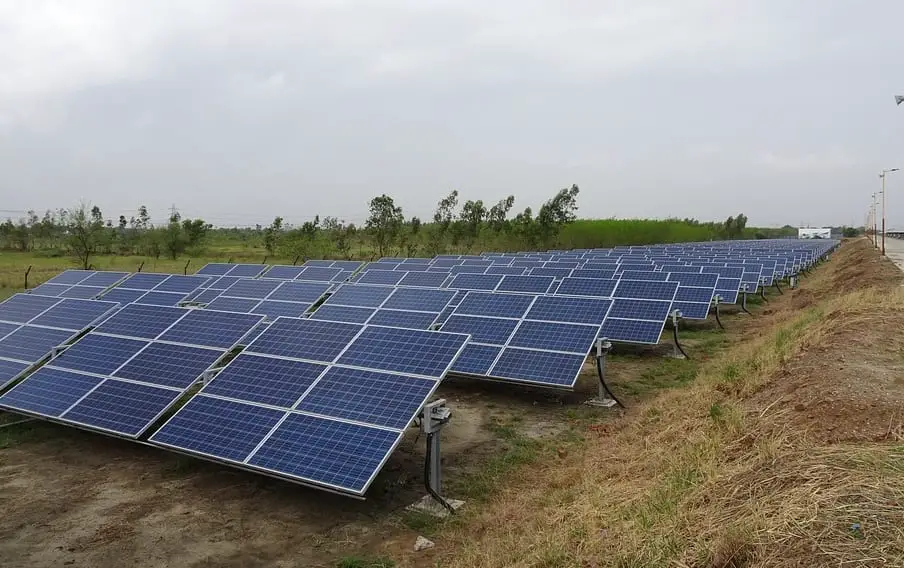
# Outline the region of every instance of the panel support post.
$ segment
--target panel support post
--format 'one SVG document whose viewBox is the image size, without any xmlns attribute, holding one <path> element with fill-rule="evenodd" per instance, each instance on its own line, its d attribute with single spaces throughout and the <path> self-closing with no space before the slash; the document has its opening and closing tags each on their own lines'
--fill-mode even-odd
<svg viewBox="0 0 904 568">
<path fill-rule="evenodd" d="M 774 280 L 774 286 L 778 291 L 779 293 L 783 295 L 783 292 L 778 280 Z"/>
<path fill-rule="evenodd" d="M 720 295 L 717 294 L 713 296 L 712 306 L 717 324 L 719 328 L 724 330 L 725 329 L 720 319 L 720 313 L 719 306 L 721 299 Z"/>
<path fill-rule="evenodd" d="M 789 279 L 789 285 L 792 290 L 797 288 L 797 287 L 798 281 L 797 283 L 798 277 L 795 275 L 791 275 Z"/>
<path fill-rule="evenodd" d="M 673 326 L 673 351 L 671 357 L 677 359 L 687 359 L 689 358 L 679 343 L 678 334 L 678 321 L 681 315 L 680 310 L 675 309 L 670 315 Z"/>
<path fill-rule="evenodd" d="M 623 406 L 612 394 L 605 381 L 606 369 L 606 357 L 612 347 L 611 342 L 604 338 L 598 338 L 596 344 L 596 364 L 599 382 L 598 385 L 598 393 L 595 398 L 585 401 L 585 405 L 602 408 L 610 408 L 616 405 Z"/>
<path fill-rule="evenodd" d="M 747 308 L 747 293 L 746 286 L 741 293 L 742 297 L 741 308 L 741 310 L 745 313 L 752 315 L 750 311 Z"/>
<path fill-rule="evenodd" d="M 425 405 L 420 416 L 420 432 L 426 435 L 426 450 L 424 474 L 424 483 L 428 494 L 420 500 L 407 508 L 410 510 L 424 513 L 439 517 L 447 517 L 453 513 L 465 503 L 459 500 L 447 499 L 442 496 L 442 481 L 440 431 L 451 420 L 451 410 L 447 407 L 445 399 L 439 399 Z"/>
</svg>

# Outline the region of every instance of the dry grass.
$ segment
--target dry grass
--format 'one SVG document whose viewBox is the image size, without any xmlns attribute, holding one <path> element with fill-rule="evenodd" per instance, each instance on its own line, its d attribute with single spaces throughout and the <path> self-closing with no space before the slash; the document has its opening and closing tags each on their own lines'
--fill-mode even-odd
<svg viewBox="0 0 904 568">
<path fill-rule="evenodd" d="M 801 312 L 788 298 L 785 308 L 776 307 L 754 340 L 734 346 L 724 356 L 704 364 L 693 385 L 666 392 L 619 420 L 609 435 L 594 437 L 562 459 L 547 459 L 515 474 L 508 487 L 481 509 L 470 511 L 443 534 L 443 566 L 530 566 L 534 567 L 607 566 L 635 567 L 662 566 L 718 568 L 808 566 L 904 566 L 904 449 L 892 442 L 853 445 L 818 443 L 804 430 L 791 428 L 787 410 L 778 410 L 769 394 L 778 381 L 795 380 L 780 373 L 791 359 L 835 335 L 841 322 L 851 326 L 870 325 L 870 317 L 904 317 L 904 292 L 882 286 L 822 299 Z M 839 274 L 831 264 L 812 278 L 816 285 Z M 889 432 L 900 431 L 900 425 L 892 425 Z"/>
</svg>

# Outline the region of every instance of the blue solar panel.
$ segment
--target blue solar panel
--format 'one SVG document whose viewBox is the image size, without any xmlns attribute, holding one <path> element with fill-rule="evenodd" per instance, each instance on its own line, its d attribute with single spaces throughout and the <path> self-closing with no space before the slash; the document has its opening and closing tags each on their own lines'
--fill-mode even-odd
<svg viewBox="0 0 904 568">
<path fill-rule="evenodd" d="M 486 270 L 486 274 L 490 274 L 513 275 L 520 276 L 525 274 L 527 270 L 525 267 L 512 266 L 504 265 L 494 265 Z"/>
<path fill-rule="evenodd" d="M 85 300 L 66 299 L 52 307 L 32 321 L 31 325 L 40 325 L 76 331 L 80 331 L 95 322 L 102 316 L 116 307 L 115 303 Z"/>
<path fill-rule="evenodd" d="M 666 264 L 668 265 L 662 265 L 660 269 L 661 272 L 666 272 L 678 274 L 699 274 L 702 272 L 702 268 L 698 267 L 682 265 Z"/>
<path fill-rule="evenodd" d="M 619 281 L 613 296 L 617 298 L 625 298 L 663 300 L 672 301 L 678 286 L 678 282 L 664 282 L 633 280 L 623 279 Z"/>
<path fill-rule="evenodd" d="M 258 299 L 238 298 L 233 298 L 224 296 L 220 296 L 207 304 L 205 309 L 242 313 L 251 313 L 260 302 Z"/>
<path fill-rule="evenodd" d="M 261 279 L 250 279 L 244 278 L 237 281 L 223 292 L 224 296 L 255 299 L 261 300 L 265 298 L 278 287 L 282 284 L 282 281 Z"/>
<path fill-rule="evenodd" d="M 425 330 L 430 328 L 438 316 L 438 312 L 423 312 L 398 310 L 378 309 L 367 322 L 370 325 L 377 325 Z"/>
<path fill-rule="evenodd" d="M 447 286 L 449 288 L 463 290 L 484 290 L 489 291 L 495 289 L 501 281 L 503 277 L 502 275 L 474 274 L 465 274 L 457 274 Z"/>
<path fill-rule="evenodd" d="M 303 262 L 303 267 L 332 267 L 335 262 L 331 260 L 321 259 L 311 259 Z"/>
<path fill-rule="evenodd" d="M 338 274 L 329 282 L 339 283 L 348 281 L 351 276 L 352 276 L 353 272 L 348 270 L 344 270 Z"/>
<path fill-rule="evenodd" d="M 261 302 L 252 312 L 265 315 L 269 319 L 275 319 L 281 316 L 299 318 L 310 308 L 312 304 L 308 303 L 291 302 L 267 300 Z"/>
<path fill-rule="evenodd" d="M 364 492 L 387 455 L 391 452 L 401 435 L 397 432 L 299 414 L 291 414 L 276 430 L 250 459 L 249 464 L 286 475 L 359 494 Z"/>
<path fill-rule="evenodd" d="M 269 296 L 268 300 L 277 300 L 306 303 L 314 304 L 330 289 L 330 284 L 326 283 L 304 282 L 285 282 Z"/>
<path fill-rule="evenodd" d="M 453 290 L 435 289 L 398 288 L 381 307 L 385 309 L 412 310 L 430 312 L 439 312 L 443 310 L 454 297 L 456 294 Z"/>
<path fill-rule="evenodd" d="M 24 326 L 4 337 L 0 342 L 0 357 L 26 362 L 36 362 L 44 358 L 53 348 L 63 344 L 74 335 L 72 331 L 36 327 Z"/>
<path fill-rule="evenodd" d="M 714 291 L 713 287 L 708 288 L 679 286 L 675 297 L 675 301 L 690 302 L 700 302 L 704 303 L 708 306 L 711 302 Z"/>
<path fill-rule="evenodd" d="M 146 292 L 142 290 L 127 289 L 119 287 L 120 288 L 114 288 L 105 293 L 101 298 L 101 300 L 118 303 L 119 304 L 129 304 L 134 302 L 144 295 Z"/>
<path fill-rule="evenodd" d="M 238 277 L 228 276 L 223 276 L 211 282 L 207 283 L 206 286 L 207 289 L 218 290 L 225 290 L 243 278 Z"/>
<path fill-rule="evenodd" d="M 611 280 L 592 278 L 573 278 L 564 278 L 555 293 L 559 295 L 589 296 L 594 297 L 611 297 L 617 284 L 618 280 Z"/>
<path fill-rule="evenodd" d="M 287 280 L 293 280 L 303 271 L 303 267 L 299 266 L 293 266 L 277 265 L 271 267 L 264 275 L 264 277 L 269 278 Z"/>
<path fill-rule="evenodd" d="M 333 267 L 342 269 L 344 271 L 354 271 L 361 267 L 363 263 L 359 261 L 340 260 L 338 261 L 334 261 L 331 266 Z"/>
<path fill-rule="evenodd" d="M 78 286 L 73 286 L 59 294 L 59 297 L 64 298 L 84 299 L 87 300 L 95 298 L 101 294 L 106 289 L 102 287 L 84 286 L 76 285 Z"/>
<path fill-rule="evenodd" d="M 383 286 L 362 285 L 352 284 L 346 284 L 341 286 L 326 300 L 325 304 L 365 307 L 377 308 L 393 293 L 394 288 Z"/>
<path fill-rule="evenodd" d="M 647 321 L 624 319 L 617 319 L 610 317 L 606 321 L 602 327 L 600 333 L 600 337 L 619 342 L 647 344 L 657 344 L 664 326 L 664 319 L 660 321 Z"/>
<path fill-rule="evenodd" d="M 186 294 L 181 293 L 149 291 L 134 302 L 146 305 L 172 307 L 176 306 L 185 299 Z"/>
<path fill-rule="evenodd" d="M 365 324 L 376 312 L 376 308 L 371 308 L 348 306 L 337 306 L 326 304 L 320 306 L 317 310 L 310 315 L 310 319 L 338 322 L 342 322 L 358 324 Z"/>
<path fill-rule="evenodd" d="M 295 279 L 300 280 L 309 281 L 330 282 L 339 274 L 343 272 L 341 269 L 336 268 L 332 268 L 312 266 L 307 266 L 301 274 Z"/>
<path fill-rule="evenodd" d="M 227 274 L 230 276 L 247 277 L 255 277 L 260 275 L 267 267 L 267 265 L 261 264 L 235 264 Z"/>
<path fill-rule="evenodd" d="M 0 340 L 7 335 L 20 328 L 22 324 L 8 323 L 0 322 Z"/>
<path fill-rule="evenodd" d="M 0 389 L 4 388 L 20 376 L 30 365 L 27 363 L 14 362 L 0 359 Z"/>
<path fill-rule="evenodd" d="M 247 351 L 314 361 L 331 362 L 346 348 L 349 343 L 361 330 L 361 325 L 311 320 L 311 319 L 300 320 L 281 318 L 275 322 L 252 343 L 248 346 Z"/>
<path fill-rule="evenodd" d="M 61 301 L 59 298 L 53 298 L 49 297 L 24 294 L 16 294 L 0 304 L 0 321 L 24 324 L 38 316 L 43 312 Z"/>
<path fill-rule="evenodd" d="M 147 339 L 154 339 L 189 312 L 185 309 L 135 304 L 131 304 L 124 307 L 97 327 L 97 332 Z"/>
<path fill-rule="evenodd" d="M 224 275 L 228 272 L 233 268 L 233 264 L 219 263 L 209 263 L 199 270 L 198 270 L 196 274 L 201 275 Z"/>
<path fill-rule="evenodd" d="M 135 355 L 147 345 L 147 341 L 92 334 L 87 334 L 51 362 L 54 366 L 72 370 L 105 375 L 110 374 Z"/>
<path fill-rule="evenodd" d="M 503 292 L 515 292 L 541 294 L 546 292 L 555 279 L 550 276 L 521 276 L 505 275 L 496 290 Z"/>
<path fill-rule="evenodd" d="M 366 284 L 392 285 L 396 285 L 407 273 L 403 271 L 389 270 L 377 270 L 369 269 L 361 274 L 356 280 L 357 283 Z"/>
<path fill-rule="evenodd" d="M 117 287 L 122 288 L 144 290 L 150 290 L 164 281 L 172 275 L 167 274 L 145 273 L 137 273 L 130 276 Z"/>
<path fill-rule="evenodd" d="M 616 299 L 613 304 L 607 317 L 611 318 L 642 319 L 656 321 L 665 321 L 670 313 L 671 302 L 658 300 L 648 300 Z"/>
<path fill-rule="evenodd" d="M 113 376 L 178 389 L 186 389 L 198 380 L 202 374 L 224 355 L 225 351 L 220 350 L 161 343 L 152 343 L 113 374 Z"/>
<path fill-rule="evenodd" d="M 249 314 L 240 314 L 207 310 L 196 310 L 190 310 L 188 314 L 162 335 L 159 339 L 169 341 L 195 345 L 215 347 L 227 349 L 234 345 L 262 320 L 261 316 Z"/>
<path fill-rule="evenodd" d="M 571 277 L 578 278 L 612 279 L 615 275 L 615 269 L 591 269 L 585 268 L 583 269 L 576 269 L 572 271 Z"/>
<path fill-rule="evenodd" d="M 475 375 L 487 375 L 489 371 L 503 347 L 501 347 L 468 343 L 460 356 L 455 362 L 451 370 L 455 373 L 461 373 Z"/>
<path fill-rule="evenodd" d="M 593 325 L 531 321 L 523 321 L 509 341 L 508 345 L 512 346 L 555 351 L 562 351 L 578 353 L 587 353 L 594 342 L 600 325 Z"/>
<path fill-rule="evenodd" d="M 521 318 L 528 310 L 534 300 L 534 296 L 506 293 L 492 293 L 470 292 L 462 300 L 454 313 L 461 315 L 470 315 L 515 318 Z"/>
<path fill-rule="evenodd" d="M 95 273 L 95 271 L 87 270 L 67 270 L 46 281 L 51 284 L 70 285 L 77 285 Z"/>
<path fill-rule="evenodd" d="M 416 330 L 380 327 L 366 327 L 363 331 L 340 357 L 337 363 L 380 370 L 408 373 L 440 378 L 455 358 L 468 339 L 465 335 Z"/>
<path fill-rule="evenodd" d="M 97 286 L 105 288 L 114 285 L 130 274 L 126 272 L 97 272 L 78 284 L 84 286 Z"/>
<path fill-rule="evenodd" d="M 490 372 L 490 376 L 521 382 L 526 382 L 565 387 L 573 387 L 586 359 L 586 355 L 578 354 L 568 354 L 510 348 L 506 348 Z"/>
<path fill-rule="evenodd" d="M 455 310 L 455 306 L 449 306 L 440 313 L 435 322 L 435 325 L 441 325 L 445 323 Z"/>
<path fill-rule="evenodd" d="M 549 296 L 539 296 L 525 317 L 532 320 L 540 320 L 600 325 L 604 320 L 613 301 L 607 299 Z"/>
<path fill-rule="evenodd" d="M 466 316 L 453 314 L 442 326 L 442 331 L 454 333 L 470 334 L 472 342 L 504 345 L 518 324 L 517 320 L 475 316 Z"/>
<path fill-rule="evenodd" d="M 298 410 L 316 414 L 401 429 L 405 428 L 438 384 L 436 380 L 364 370 L 352 369 L 341 367 L 331 367 L 297 406 Z"/>
<path fill-rule="evenodd" d="M 149 438 L 151 442 L 194 452 L 211 457 L 238 462 L 242 462 L 279 421 L 285 415 L 284 411 L 266 408 L 244 403 L 223 400 L 197 394 L 184 406 L 162 427 Z"/>
<path fill-rule="evenodd" d="M 680 287 L 695 287 L 714 288 L 718 281 L 718 275 L 709 273 L 707 274 L 671 273 L 669 279 L 671 281 L 675 281 L 679 282 Z"/>
<path fill-rule="evenodd" d="M 399 286 L 434 287 L 437 288 L 442 286 L 449 276 L 447 273 L 439 272 L 433 272 L 426 271 L 422 272 L 410 272 L 406 273 L 399 283 Z"/>
<path fill-rule="evenodd" d="M 732 304 L 737 303 L 739 293 L 738 293 L 741 283 L 740 279 L 724 278 L 720 278 L 715 293 L 721 297 L 721 303 Z"/>
<path fill-rule="evenodd" d="M 57 297 L 70 288 L 70 285 L 64 285 L 44 283 L 29 291 L 30 293 L 45 296 L 50 296 Z"/>
<path fill-rule="evenodd" d="M 9 391 L 0 397 L 0 407 L 15 410 L 52 417 L 56 417 L 64 412 L 104 379 L 58 369 L 44 367 L 36 371 Z"/>
<path fill-rule="evenodd" d="M 207 283 L 208 279 L 200 276 L 193 276 L 173 275 L 168 278 L 156 286 L 154 290 L 158 292 L 176 292 L 186 294 L 193 291 L 198 288 L 203 286 Z"/>
<path fill-rule="evenodd" d="M 556 279 L 562 279 L 572 275 L 572 268 L 558 268 L 536 267 L 529 270 L 529 275 L 534 276 L 550 276 Z"/>
<path fill-rule="evenodd" d="M 81 400 L 61 417 L 65 420 L 127 436 L 136 437 L 143 433 L 160 416 L 181 397 L 181 392 L 148 385 L 144 385 L 108 379 Z"/>
<path fill-rule="evenodd" d="M 709 312 L 710 304 L 706 303 L 676 301 L 672 303 L 672 308 L 679 310 L 682 318 L 687 319 L 703 320 L 707 318 Z"/>
<path fill-rule="evenodd" d="M 201 391 L 206 394 L 287 408 L 291 408 L 323 372 L 327 368 L 325 365 L 243 353 L 234 360 L 209 383 Z"/>
<path fill-rule="evenodd" d="M 206 304 L 214 300 L 222 294 L 222 290 L 208 289 L 196 291 L 193 296 L 190 296 L 185 299 L 200 304 Z"/>
</svg>

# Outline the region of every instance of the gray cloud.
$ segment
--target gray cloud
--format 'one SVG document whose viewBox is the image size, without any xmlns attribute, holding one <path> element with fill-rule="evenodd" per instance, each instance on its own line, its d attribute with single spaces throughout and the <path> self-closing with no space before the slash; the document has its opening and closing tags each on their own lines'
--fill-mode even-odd
<svg viewBox="0 0 904 568">
<path fill-rule="evenodd" d="M 900 165 L 904 110 L 894 108 L 893 95 L 904 88 L 896 74 L 902 41 L 897 29 L 904 7 L 889 0 L 868 3 L 763 0 L 497 1 L 362 0 L 138 2 L 120 1 L 47 2 L 28 0 L 0 5 L 0 210 L 23 210 L 71 206 L 83 198 L 101 205 L 110 216 L 133 211 L 144 202 L 159 219 L 173 202 L 186 214 L 225 224 L 267 223 L 277 214 L 297 222 L 318 213 L 361 222 L 368 198 L 384 192 L 395 196 L 409 214 L 428 216 L 438 198 L 453 188 L 487 202 L 515 193 L 516 208 L 535 207 L 557 189 L 578 182 L 582 215 L 720 218 L 744 210 L 753 224 L 861 223 L 880 168 Z M 904 226 L 904 178 L 889 177 L 890 224 Z"/>
</svg>

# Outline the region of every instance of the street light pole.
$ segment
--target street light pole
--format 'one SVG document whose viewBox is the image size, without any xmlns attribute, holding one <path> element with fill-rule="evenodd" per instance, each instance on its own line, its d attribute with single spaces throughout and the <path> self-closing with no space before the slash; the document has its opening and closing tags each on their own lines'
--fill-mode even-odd
<svg viewBox="0 0 904 568">
<path fill-rule="evenodd" d="M 885 245 L 886 217 L 886 193 L 885 180 L 887 173 L 898 171 L 899 168 L 884 169 L 879 175 L 882 181 L 882 188 L 881 192 L 882 196 L 882 241 L 881 254 L 885 255 L 886 252 Z"/>
<path fill-rule="evenodd" d="M 877 220 L 877 193 L 872 193 L 871 216 L 871 228 L 872 230 L 874 247 L 878 250 L 878 243 Z"/>
</svg>

